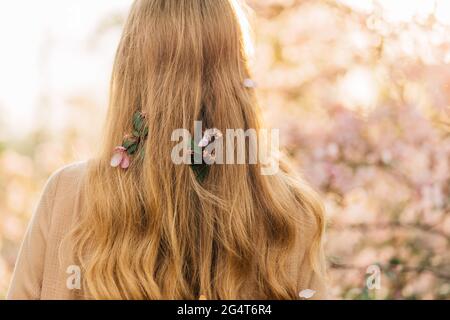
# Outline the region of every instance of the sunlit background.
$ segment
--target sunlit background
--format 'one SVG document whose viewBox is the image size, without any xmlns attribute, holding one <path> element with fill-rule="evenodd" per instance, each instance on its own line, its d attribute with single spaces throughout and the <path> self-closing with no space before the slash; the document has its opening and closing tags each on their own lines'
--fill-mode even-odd
<svg viewBox="0 0 450 320">
<path fill-rule="evenodd" d="M 269 124 L 282 130 L 282 143 L 308 181 L 320 191 L 325 199 L 329 220 L 327 248 L 333 297 L 340 299 L 446 299 L 450 298 L 450 53 L 450 0 L 251 0 L 256 45 L 253 60 L 253 71 L 262 105 Z M 124 19 L 132 0 L 18 0 L 0 1 L 0 298 L 6 294 L 18 249 L 31 214 L 44 184 L 50 173 L 67 163 L 87 159 L 94 150 L 106 108 L 112 62 Z M 367 267 L 378 264 L 382 272 L 381 290 L 368 290 L 365 285 Z"/>
</svg>

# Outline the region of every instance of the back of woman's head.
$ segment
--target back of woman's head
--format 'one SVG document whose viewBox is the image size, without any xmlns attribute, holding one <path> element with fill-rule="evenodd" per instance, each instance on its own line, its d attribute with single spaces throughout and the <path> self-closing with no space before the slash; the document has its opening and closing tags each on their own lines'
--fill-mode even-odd
<svg viewBox="0 0 450 320">
<path fill-rule="evenodd" d="M 259 130 L 261 125 L 254 90 L 243 85 L 244 79 L 249 78 L 242 20 L 242 7 L 234 0 L 137 0 L 133 5 L 119 46 L 113 72 L 107 126 L 101 152 L 89 166 L 85 185 L 82 215 L 72 234 L 74 256 L 83 268 L 84 292 L 88 297 L 119 299 L 197 298 L 201 294 L 211 299 L 264 298 L 296 298 L 297 282 L 292 277 L 292 257 L 302 250 L 310 254 L 308 264 L 319 274 L 317 263 L 319 259 L 323 224 L 321 205 L 307 186 L 292 177 L 283 164 L 278 174 L 270 176 L 260 175 L 261 164 L 235 164 L 211 165 L 205 179 L 200 181 L 190 166 L 175 164 L 171 158 L 174 143 L 170 140 L 174 130 L 184 128 L 193 134 L 195 121 L 202 121 L 204 128 Z M 111 152 L 132 129 L 134 112 L 145 112 L 149 132 L 140 157 L 135 157 L 127 171 L 110 167 Z"/>
</svg>

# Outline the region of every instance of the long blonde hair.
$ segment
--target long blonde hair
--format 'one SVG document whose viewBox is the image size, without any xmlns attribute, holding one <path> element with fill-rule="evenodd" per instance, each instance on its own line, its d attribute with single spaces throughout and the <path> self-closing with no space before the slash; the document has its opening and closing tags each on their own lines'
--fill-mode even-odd
<svg viewBox="0 0 450 320">
<path fill-rule="evenodd" d="M 249 75 L 241 25 L 237 14 L 238 6 L 236 0 L 136 0 L 133 5 L 118 49 L 113 71 L 110 102 L 105 136 L 99 156 L 90 163 L 83 189 L 83 209 L 78 222 L 71 235 L 74 257 L 82 267 L 84 284 L 83 290 L 86 297 L 98 299 L 197 299 L 201 294 L 211 299 L 269 298 L 274 299 L 295 299 L 298 294 L 297 281 L 291 274 L 291 258 L 297 254 L 299 239 L 307 243 L 310 263 L 318 277 L 323 225 L 322 208 L 313 191 L 298 178 L 294 178 L 284 164 L 279 175 L 261 176 L 259 165 L 212 165 L 205 181 L 199 182 L 189 165 L 175 165 L 170 158 L 172 147 L 171 136 L 174 129 L 185 128 L 193 132 L 194 121 L 201 120 L 207 128 L 261 129 L 261 124 L 254 90 L 244 87 L 242 83 Z M 135 158 L 127 171 L 110 167 L 111 152 L 132 126 L 132 114 L 137 111 L 146 112 L 149 131 L 143 158 Z"/>
</svg>

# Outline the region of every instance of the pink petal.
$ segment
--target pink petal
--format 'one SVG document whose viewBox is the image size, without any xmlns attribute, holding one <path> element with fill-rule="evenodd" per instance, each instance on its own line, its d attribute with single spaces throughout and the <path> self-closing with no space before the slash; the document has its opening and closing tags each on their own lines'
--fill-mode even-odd
<svg viewBox="0 0 450 320">
<path fill-rule="evenodd" d="M 114 152 L 125 152 L 126 150 L 126 148 L 122 146 L 117 146 L 116 148 L 115 146 Z"/>
<path fill-rule="evenodd" d="M 212 137 L 213 135 L 215 139 L 219 139 L 223 137 L 223 135 L 221 131 L 217 129 L 213 129 L 212 133 Z"/>
<path fill-rule="evenodd" d="M 121 163 L 123 159 L 123 153 L 121 152 L 115 152 L 111 159 L 111 166 L 115 168 L 119 166 Z"/>
<path fill-rule="evenodd" d="M 130 158 L 127 153 L 123 153 L 123 157 L 121 162 L 120 164 L 122 169 L 128 169 L 130 165 Z"/>
<path fill-rule="evenodd" d="M 205 147 L 209 144 L 209 140 L 207 136 L 203 137 L 201 141 L 200 141 L 198 146 L 201 147 Z"/>
</svg>

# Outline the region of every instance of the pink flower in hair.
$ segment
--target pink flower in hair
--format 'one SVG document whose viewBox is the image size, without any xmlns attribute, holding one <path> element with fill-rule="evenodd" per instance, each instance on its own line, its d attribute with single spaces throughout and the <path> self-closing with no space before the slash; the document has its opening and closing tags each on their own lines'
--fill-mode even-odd
<svg viewBox="0 0 450 320">
<path fill-rule="evenodd" d="M 111 166 L 115 168 L 120 166 L 123 170 L 129 168 L 130 164 L 130 158 L 127 152 L 127 149 L 121 146 L 119 146 L 114 149 L 114 153 L 111 159 Z"/>
<path fill-rule="evenodd" d="M 216 139 L 221 139 L 223 136 L 220 130 L 219 130 L 215 128 L 214 129 L 210 129 L 206 130 L 202 139 L 199 143 L 198 146 L 202 148 L 207 146 L 212 142 L 213 138 Z"/>
</svg>

